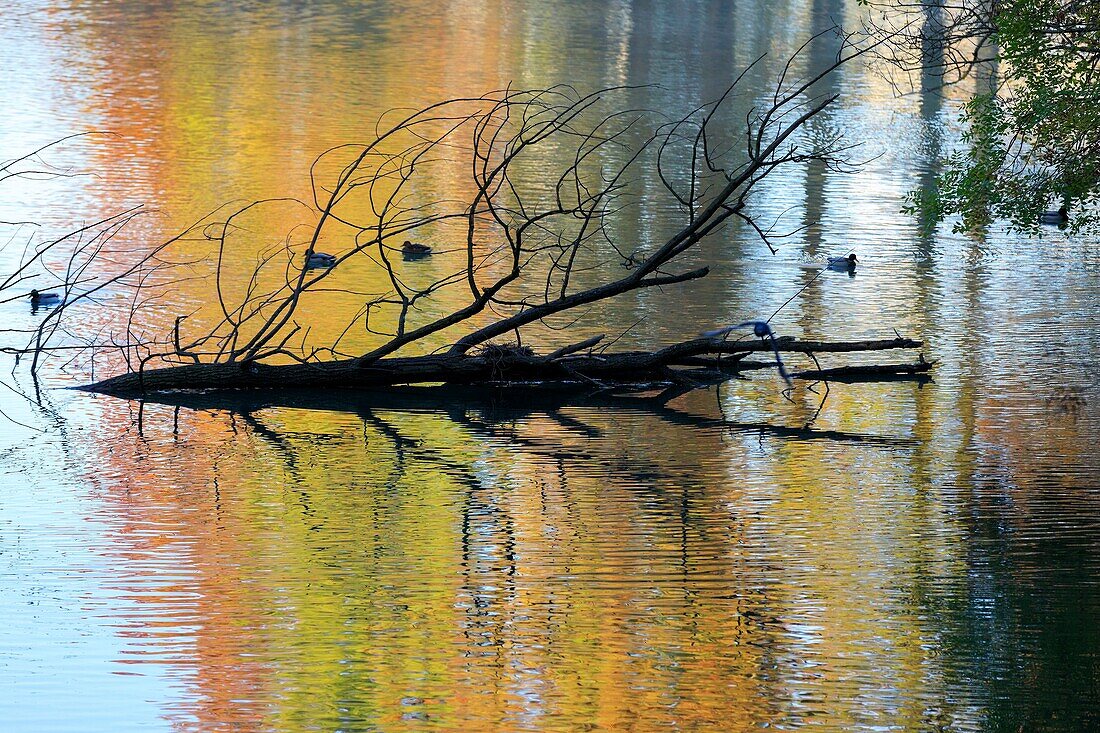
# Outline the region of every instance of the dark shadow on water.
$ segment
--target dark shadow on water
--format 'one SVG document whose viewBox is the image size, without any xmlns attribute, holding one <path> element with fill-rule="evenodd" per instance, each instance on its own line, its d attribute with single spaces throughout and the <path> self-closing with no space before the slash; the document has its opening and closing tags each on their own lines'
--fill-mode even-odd
<svg viewBox="0 0 1100 733">
<path fill-rule="evenodd" d="M 572 389 L 529 385 L 491 388 L 442 385 L 417 387 L 400 387 L 383 391 L 330 389 L 216 390 L 197 392 L 166 392 L 148 395 L 143 402 L 206 411 L 225 411 L 247 415 L 271 408 L 289 408 L 349 413 L 372 418 L 376 410 L 445 414 L 457 424 L 470 425 L 470 411 L 478 413 L 477 423 L 484 427 L 508 424 L 533 416 L 550 418 L 564 430 L 589 438 L 600 437 L 600 430 L 560 411 L 565 408 L 588 408 L 646 414 L 672 425 L 750 433 L 791 440 L 821 440 L 893 446 L 911 446 L 917 443 L 915 439 L 760 422 L 739 422 L 690 412 L 669 406 L 669 398 L 680 393 L 587 393 Z"/>
</svg>

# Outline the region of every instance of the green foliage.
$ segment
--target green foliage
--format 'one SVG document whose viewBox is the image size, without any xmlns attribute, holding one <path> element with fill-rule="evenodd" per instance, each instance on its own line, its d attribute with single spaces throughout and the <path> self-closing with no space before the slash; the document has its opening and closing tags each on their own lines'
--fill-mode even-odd
<svg viewBox="0 0 1100 733">
<path fill-rule="evenodd" d="M 1006 0 L 993 6 L 992 21 L 1004 83 L 992 93 L 978 95 L 967 105 L 964 115 L 966 149 L 947 158 L 935 192 L 912 194 L 906 211 L 919 215 L 928 227 L 955 213 L 961 217 L 955 229 L 972 231 L 986 227 L 995 219 L 1005 219 L 1014 230 L 1037 232 L 1040 213 L 1067 203 L 1070 210 L 1070 228 L 1076 231 L 1100 232 L 1100 140 L 1100 3 L 1069 0 Z"/>
</svg>

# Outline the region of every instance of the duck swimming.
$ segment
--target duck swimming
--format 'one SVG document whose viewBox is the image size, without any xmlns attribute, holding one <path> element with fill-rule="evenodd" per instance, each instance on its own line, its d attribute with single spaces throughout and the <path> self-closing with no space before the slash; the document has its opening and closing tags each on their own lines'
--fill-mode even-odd
<svg viewBox="0 0 1100 733">
<path fill-rule="evenodd" d="M 404 256 L 416 257 L 429 255 L 432 251 L 430 246 L 420 243 L 416 243 L 406 240 L 403 244 L 401 250 Z"/>
<path fill-rule="evenodd" d="M 32 288 L 29 295 L 32 305 L 37 305 L 56 304 L 61 301 L 61 297 L 55 293 L 43 293 Z"/>
<path fill-rule="evenodd" d="M 854 270 L 858 261 L 857 256 L 853 253 L 845 257 L 829 257 L 827 267 L 834 270 Z"/>
<path fill-rule="evenodd" d="M 305 257 L 306 261 L 305 265 L 306 269 L 312 269 L 331 268 L 336 262 L 336 256 L 330 254 L 319 252 L 314 252 L 310 253 L 306 253 Z"/>
<path fill-rule="evenodd" d="M 1046 211 L 1041 214 L 1039 219 L 1041 224 L 1056 225 L 1061 225 L 1068 222 L 1068 207 L 1063 205 L 1056 211 Z"/>
</svg>

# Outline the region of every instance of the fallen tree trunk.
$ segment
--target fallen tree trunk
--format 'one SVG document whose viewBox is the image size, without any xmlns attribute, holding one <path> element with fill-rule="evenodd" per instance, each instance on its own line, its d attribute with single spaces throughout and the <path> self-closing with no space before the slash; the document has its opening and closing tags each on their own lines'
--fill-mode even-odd
<svg viewBox="0 0 1100 733">
<path fill-rule="evenodd" d="M 650 386 L 676 384 L 708 384 L 737 373 L 739 359 L 752 352 L 771 352 L 772 344 L 762 341 L 730 341 L 717 338 L 701 338 L 676 344 L 654 351 L 635 351 L 612 353 L 577 353 L 569 346 L 542 357 L 528 348 L 509 345 L 490 345 L 473 354 L 457 353 L 379 359 L 365 366 L 357 359 L 311 363 L 271 364 L 244 362 L 187 364 L 121 375 L 82 387 L 88 391 L 127 397 L 172 390 L 293 388 L 298 387 L 370 388 L 431 383 L 496 385 L 532 382 L 589 385 L 597 387 Z M 861 352 L 920 348 L 923 342 L 902 338 L 841 342 L 806 341 L 789 338 L 776 339 L 779 351 L 805 354 Z"/>
</svg>

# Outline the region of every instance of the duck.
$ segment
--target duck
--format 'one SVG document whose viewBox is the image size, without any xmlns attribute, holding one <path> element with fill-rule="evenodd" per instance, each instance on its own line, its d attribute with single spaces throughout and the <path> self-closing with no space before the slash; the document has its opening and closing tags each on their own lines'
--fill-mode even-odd
<svg viewBox="0 0 1100 733">
<path fill-rule="evenodd" d="M 432 251 L 431 247 L 427 245 L 406 240 L 403 244 L 401 250 L 404 256 L 418 257 L 430 255 Z"/>
<path fill-rule="evenodd" d="M 333 267 L 337 259 L 335 255 L 319 252 L 306 252 L 305 257 L 306 262 L 305 265 L 306 269 L 312 269 L 329 268 Z"/>
<path fill-rule="evenodd" d="M 1040 223 L 1050 225 L 1060 225 L 1065 224 L 1068 220 L 1068 207 L 1063 205 L 1056 211 L 1045 211 L 1040 216 Z"/>
<path fill-rule="evenodd" d="M 32 305 L 39 305 L 56 304 L 61 302 L 61 296 L 55 293 L 44 293 L 32 288 L 29 295 Z"/>
<path fill-rule="evenodd" d="M 858 261 L 856 254 L 852 253 L 845 257 L 829 257 L 827 267 L 834 270 L 854 270 Z"/>
</svg>

